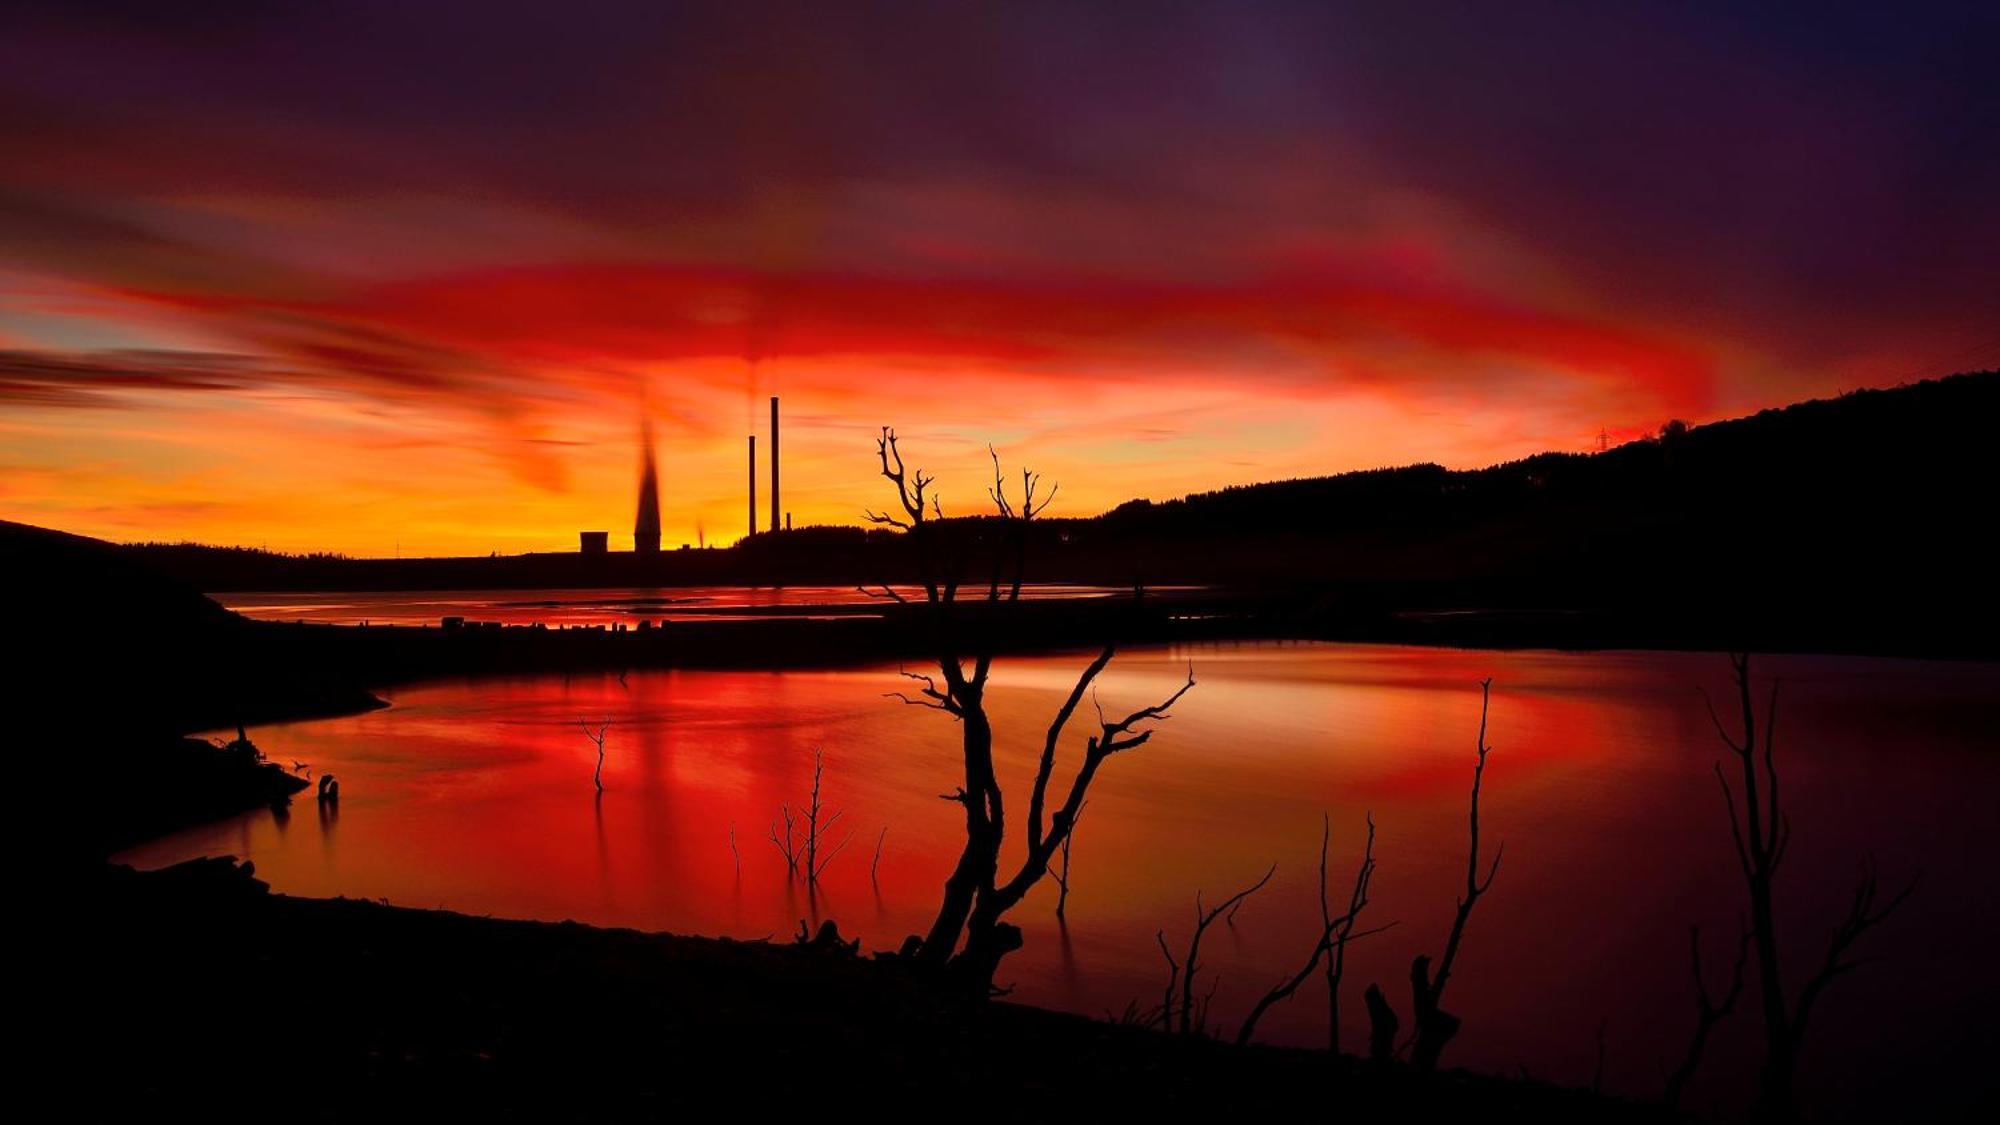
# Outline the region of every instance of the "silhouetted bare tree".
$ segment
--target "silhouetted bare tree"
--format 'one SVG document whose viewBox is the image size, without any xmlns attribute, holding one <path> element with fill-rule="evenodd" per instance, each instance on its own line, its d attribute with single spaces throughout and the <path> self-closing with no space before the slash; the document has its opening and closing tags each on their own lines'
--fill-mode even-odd
<svg viewBox="0 0 2000 1125">
<path fill-rule="evenodd" d="M 1024 858 L 1011 876 L 1002 879 L 999 865 L 1006 832 L 1003 791 L 994 772 L 992 727 L 984 699 L 997 646 L 994 626 L 998 612 L 1019 602 L 1024 578 L 1028 524 L 1053 500 L 1055 489 L 1042 494 L 1040 476 L 1023 469 L 1018 501 L 1009 494 L 997 454 L 993 452 L 994 480 L 988 491 L 1002 536 L 991 546 L 991 568 L 975 613 L 964 613 L 961 545 L 938 536 L 942 510 L 931 475 L 906 467 L 893 430 L 885 427 L 878 441 L 879 473 L 895 487 L 897 509 L 866 514 L 870 522 L 903 530 L 917 556 L 923 595 L 921 614 L 937 674 L 903 671 L 915 687 L 892 695 L 907 703 L 942 711 L 961 724 L 963 781 L 945 797 L 965 810 L 965 845 L 945 885 L 939 911 L 927 934 L 906 944 L 920 963 L 946 969 L 972 992 L 988 994 L 1001 959 L 1021 945 L 1020 930 L 1002 919 L 1048 872 L 1051 861 L 1069 834 L 1096 773 L 1112 755 L 1146 744 L 1156 723 L 1195 684 L 1191 668 L 1185 683 L 1164 700 L 1111 721 L 1099 710 L 1097 731 L 1086 737 L 1082 759 L 1065 795 L 1052 814 L 1047 807 L 1059 742 L 1078 705 L 1115 654 L 1115 643 L 1107 642 L 1080 675 L 1047 730 L 1029 799 Z M 887 585 L 869 593 L 902 604 L 911 600 Z"/>
<path fill-rule="evenodd" d="M 1053 878 L 1057 881 L 1059 892 L 1054 915 L 1060 920 L 1066 920 L 1066 906 L 1071 888 L 1070 882 L 1072 853 L 1076 829 L 1082 813 L 1087 806 L 1087 800 L 1078 810 L 1076 821 L 1071 824 L 1069 832 L 1065 834 L 1060 850 L 1060 869 L 1051 873 Z"/>
<path fill-rule="evenodd" d="M 1275 873 L 1274 863 L 1260 879 L 1210 908 L 1204 905 L 1202 893 L 1198 891 L 1195 900 L 1195 925 L 1190 935 L 1184 961 L 1177 961 L 1170 952 L 1163 931 L 1156 931 L 1156 941 L 1170 969 L 1160 1008 L 1151 1021 L 1168 1030 L 1189 1035 L 1206 1035 L 1207 1016 L 1213 992 L 1198 1002 L 1193 991 L 1200 966 L 1200 948 L 1209 928 L 1220 918 L 1233 925 L 1235 913 L 1242 903 L 1266 885 Z"/>
<path fill-rule="evenodd" d="M 1337 918 L 1331 918 L 1327 898 L 1327 836 L 1331 824 L 1323 820 L 1323 839 L 1320 871 L 1322 918 L 1332 933 L 1332 940 L 1324 971 L 1328 1007 L 1328 1050 L 1337 1054 L 1340 1049 L 1339 995 L 1344 975 L 1346 946 L 1349 941 L 1395 926 L 1394 922 L 1357 934 L 1353 928 L 1362 910 L 1369 902 L 1368 895 L 1376 865 L 1373 856 L 1376 827 L 1371 813 L 1367 815 L 1367 832 L 1362 859 L 1353 884 L 1346 912 Z"/>
<path fill-rule="evenodd" d="M 1860 963 L 1849 958 L 1854 943 L 1898 909 L 1917 888 L 1916 878 L 1884 902 L 1872 860 L 1867 863 L 1853 891 L 1847 912 L 1834 929 L 1824 956 L 1793 1002 L 1786 997 L 1774 916 L 1774 878 L 1791 841 L 1791 826 L 1780 799 L 1779 774 L 1775 767 L 1774 736 L 1779 682 L 1772 681 L 1761 730 L 1753 697 L 1749 654 L 1732 654 L 1731 661 L 1741 724 L 1741 739 L 1732 736 L 1710 702 L 1709 714 L 1718 735 L 1734 757 L 1742 801 L 1721 761 L 1713 767 L 1725 800 L 1736 856 L 1749 893 L 1751 937 L 1757 956 L 1760 996 L 1766 1039 L 1766 1056 L 1761 1075 L 1757 1114 L 1763 1120 L 1789 1122 L 1799 1117 L 1795 1085 L 1796 1060 L 1811 1015 L 1826 986 Z"/>
<path fill-rule="evenodd" d="M 579 725 L 585 735 L 594 743 L 597 755 L 593 780 L 596 789 L 600 794 L 603 790 L 602 779 L 602 769 L 604 762 L 606 737 L 611 721 L 607 719 L 593 728 L 587 720 L 579 718 Z"/>
<path fill-rule="evenodd" d="M 824 768 L 823 749 L 815 748 L 811 787 L 803 818 L 803 834 L 799 836 L 798 819 L 788 802 L 781 805 L 780 812 L 785 828 L 784 837 L 778 837 L 776 820 L 771 825 L 770 839 L 786 860 L 789 874 L 796 878 L 802 874 L 809 885 L 816 884 L 823 871 L 852 840 L 851 832 L 822 857 L 821 850 L 822 840 L 844 814 L 844 810 L 835 810 L 822 821 L 824 807 L 821 798 Z"/>
<path fill-rule="evenodd" d="M 784 826 L 784 833 L 782 838 L 778 835 L 777 828 L 778 821 L 774 819 L 769 829 L 768 838 L 780 852 L 787 865 L 788 878 L 797 878 L 801 859 L 801 849 L 795 838 L 795 817 L 788 803 L 781 804 L 780 811 Z"/>
<path fill-rule="evenodd" d="M 1364 990 L 1364 1002 L 1368 1012 L 1370 1024 L 1370 1058 L 1379 1063 L 1388 1063 L 1395 1056 L 1400 1020 L 1378 984 L 1372 983 Z"/>
<path fill-rule="evenodd" d="M 821 793 L 824 767 L 823 749 L 815 748 L 813 778 L 807 814 L 806 853 L 806 874 L 809 883 L 816 883 L 825 869 L 850 842 L 853 835 L 851 831 L 822 858 L 821 851 L 821 839 L 844 814 L 844 809 L 835 811 L 821 823 L 822 809 Z"/>
<path fill-rule="evenodd" d="M 1329 1048 L 1338 1052 L 1338 996 L 1347 942 L 1389 929 L 1394 923 L 1357 933 L 1352 928 L 1368 901 L 1367 894 L 1375 866 L 1372 852 L 1376 829 L 1370 814 L 1364 853 L 1351 890 L 1348 909 L 1339 916 L 1333 915 L 1328 896 L 1328 854 L 1330 843 L 1330 819 L 1324 816 L 1319 868 L 1322 929 L 1303 967 L 1268 990 L 1254 1006 L 1237 1033 L 1237 1044 L 1249 1043 L 1259 1019 L 1273 1006 L 1291 997 L 1324 961 L 1328 994 Z"/>
<path fill-rule="evenodd" d="M 1173 957 L 1166 943 L 1163 929 L 1156 931 L 1156 943 L 1168 965 L 1169 973 L 1163 990 L 1161 1003 L 1155 1010 L 1141 1019 L 1135 1020 L 1128 1018 L 1126 1022 L 1148 1027 L 1158 1024 L 1162 1029 L 1170 1031 L 1174 1029 L 1173 1013 L 1176 1009 L 1175 997 L 1179 984 L 1180 963 Z"/>
<path fill-rule="evenodd" d="M 1460 897 L 1443 953 L 1433 970 L 1430 955 L 1418 955 L 1411 964 L 1410 975 L 1413 1003 L 1413 1029 L 1405 1048 L 1414 1047 L 1411 1060 L 1421 1071 L 1434 1069 L 1445 1046 L 1461 1027 L 1461 1019 L 1441 1007 L 1472 910 L 1491 885 L 1504 851 L 1504 845 L 1496 851 L 1482 877 L 1480 869 L 1480 837 L 1479 804 L 1484 770 L 1491 748 L 1486 744 L 1491 678 L 1481 681 L 1482 709 L 1476 746 L 1477 756 L 1469 806 L 1469 842 L 1464 893 Z M 1379 1059 L 1387 1056 L 1383 1044 L 1394 1041 L 1396 1016 L 1378 986 L 1371 985 L 1366 996 L 1371 1018 L 1371 1053 Z"/>
<path fill-rule="evenodd" d="M 1691 967 L 1695 988 L 1698 1021 L 1682 1061 L 1667 1078 L 1662 1100 L 1669 1108 L 1677 1108 L 1686 1085 L 1698 1068 L 1714 1027 L 1733 1013 L 1742 991 L 1751 938 L 1751 932 L 1746 928 L 1740 933 L 1728 988 L 1719 999 L 1711 998 L 1702 964 L 1699 925 L 1689 927 Z"/>
</svg>

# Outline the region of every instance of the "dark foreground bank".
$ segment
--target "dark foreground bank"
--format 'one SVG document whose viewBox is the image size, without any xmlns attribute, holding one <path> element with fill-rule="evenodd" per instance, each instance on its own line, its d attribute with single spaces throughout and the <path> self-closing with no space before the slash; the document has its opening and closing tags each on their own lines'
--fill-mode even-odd
<svg viewBox="0 0 2000 1125">
<path fill-rule="evenodd" d="M 75 958 L 71 1042 L 56 1049 L 95 1079 L 69 1084 L 80 1117 L 143 1107 L 154 1117 L 357 1119 L 556 1119 L 662 1117 L 673 1114 L 983 1118 L 1024 1113 L 1065 1119 L 1085 1112 L 1327 1110 L 1418 1120 L 1481 1114 L 1536 1121 L 1665 1120 L 1661 1111 L 1534 1083 L 1454 1073 L 1431 1076 L 1293 1049 L 1236 1048 L 1004 1003 L 965 1008 L 928 993 L 897 964 L 789 941 L 742 942 L 483 918 L 344 900 L 309 900 L 271 894 L 242 866 L 217 858 L 146 874 L 105 865 L 88 877 L 65 949 Z"/>
</svg>

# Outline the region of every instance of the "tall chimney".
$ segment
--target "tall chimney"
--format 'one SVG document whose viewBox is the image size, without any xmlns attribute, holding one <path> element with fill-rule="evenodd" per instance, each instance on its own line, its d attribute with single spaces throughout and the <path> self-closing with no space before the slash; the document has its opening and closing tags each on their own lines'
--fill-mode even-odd
<svg viewBox="0 0 2000 1125">
<path fill-rule="evenodd" d="M 748 517 L 747 526 L 749 534 L 754 535 L 757 525 L 756 497 L 757 489 L 756 456 L 756 440 L 754 434 L 748 436 Z"/>
<path fill-rule="evenodd" d="M 779 398 L 773 395 L 770 400 L 771 424 L 770 460 L 771 464 L 770 530 L 774 532 L 781 530 L 780 517 L 780 456 L 779 433 Z"/>
<path fill-rule="evenodd" d="M 659 551 L 661 532 L 657 477 L 650 420 L 642 418 L 642 469 L 634 533 L 634 551 L 638 554 L 653 554 Z"/>
</svg>

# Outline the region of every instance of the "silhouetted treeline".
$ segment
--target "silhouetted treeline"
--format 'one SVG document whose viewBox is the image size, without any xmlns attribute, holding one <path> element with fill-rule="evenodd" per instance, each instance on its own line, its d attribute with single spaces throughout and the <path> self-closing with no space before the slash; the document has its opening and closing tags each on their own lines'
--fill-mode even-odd
<svg viewBox="0 0 2000 1125">
<path fill-rule="evenodd" d="M 219 559 L 237 558 L 249 562 L 269 564 L 291 561 L 315 562 L 324 561 L 346 561 L 354 557 L 343 553 L 330 551 L 292 552 L 275 551 L 261 547 L 235 546 L 214 546 L 191 541 L 145 541 L 128 545 L 140 552 L 159 559 L 182 555 L 205 561 L 212 566 Z"/>
<path fill-rule="evenodd" d="M 1293 593 L 1305 600 L 1298 623 L 1337 631 L 1351 617 L 1402 611 L 1567 612 L 1611 623 L 1568 638 L 1575 643 L 1699 643 L 1725 646 L 1968 652 L 2000 619 L 1980 561 L 1980 511 L 2000 472 L 1987 444 L 2000 410 L 2000 373 L 1985 372 L 1815 401 L 1697 428 L 1670 423 L 1657 437 L 1594 454 L 1550 453 L 1470 472 L 1425 465 L 1230 488 L 1162 503 L 1132 501 L 1098 517 L 1038 520 L 1029 545 L 1043 581 L 1162 585 L 1202 583 Z M 572 554 L 433 560 L 342 560 L 135 546 L 132 552 L 204 589 L 415 589 L 735 583 L 842 584 L 913 580 L 918 569 L 898 536 L 877 530 L 820 527 L 757 535 L 732 548 L 586 557 Z M 946 534 L 985 536 L 985 519 L 942 520 Z M 1650 641 L 1664 627 L 1681 633 Z"/>
<path fill-rule="evenodd" d="M 1160 504 L 1135 500 L 1091 522 L 1124 537 L 1135 532 L 1193 549 L 1206 540 L 1225 549 L 1196 559 L 1180 550 L 1161 557 L 1205 577 L 1270 575 L 1356 578 L 1561 579 L 1604 591 L 1647 576 L 1704 575 L 1725 559 L 1735 579 L 1761 570 L 1788 583 L 1842 575 L 1864 580 L 1915 572 L 1934 578 L 1972 575 L 1948 548 L 1974 541 L 1977 500 L 2000 471 L 1987 445 L 2000 414 L 2000 373 L 1981 373 L 1811 402 L 1696 428 L 1668 424 L 1659 436 L 1595 454 L 1548 453 L 1476 471 L 1450 471 L 1431 464 L 1227 489 Z M 1239 546 L 1280 542 L 1322 543 L 1334 549 L 1267 557 Z"/>
<path fill-rule="evenodd" d="M 402 559 L 355 558 L 329 553 L 296 555 L 242 548 L 219 548 L 187 543 L 130 545 L 124 548 L 150 566 L 208 592 L 253 591 L 504 589 L 670 585 L 759 584 L 846 582 L 854 574 L 872 574 L 892 535 L 847 527 L 807 527 L 778 533 L 762 532 L 728 548 L 671 550 L 643 557 L 624 550 L 589 557 L 572 552 L 511 555 Z"/>
</svg>

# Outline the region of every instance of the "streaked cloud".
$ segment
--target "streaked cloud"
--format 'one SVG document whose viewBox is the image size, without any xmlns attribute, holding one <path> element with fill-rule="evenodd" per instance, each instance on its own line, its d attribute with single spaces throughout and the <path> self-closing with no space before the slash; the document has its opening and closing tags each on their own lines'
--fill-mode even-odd
<svg viewBox="0 0 2000 1125">
<path fill-rule="evenodd" d="M 0 52 L 0 434 L 8 436 L 12 510 L 80 530 L 386 550 L 411 530 L 423 551 L 567 544 L 571 524 L 623 525 L 640 403 L 661 424 L 670 535 L 736 525 L 740 443 L 770 392 L 786 395 L 801 520 L 850 520 L 867 497 L 866 435 L 893 421 L 975 479 L 988 439 L 1035 459 L 1079 510 L 1250 479 L 1427 459 L 1469 464 L 1815 395 L 1988 361 L 2000 174 L 1988 143 L 1997 90 L 1977 48 L 1991 16 L 1950 4 L 1876 20 L 1822 12 L 1809 22 L 1692 4 L 1499 13 L 1422 5 L 1235 5 L 1123 11 L 1114 6 L 652 5 L 584 0 L 555 9 L 373 3 L 310 5 L 18 5 Z"/>
</svg>

